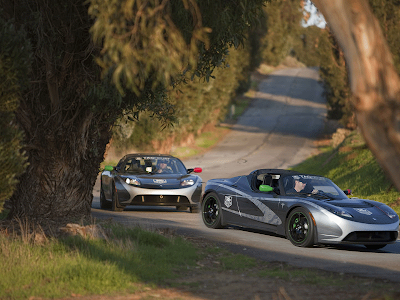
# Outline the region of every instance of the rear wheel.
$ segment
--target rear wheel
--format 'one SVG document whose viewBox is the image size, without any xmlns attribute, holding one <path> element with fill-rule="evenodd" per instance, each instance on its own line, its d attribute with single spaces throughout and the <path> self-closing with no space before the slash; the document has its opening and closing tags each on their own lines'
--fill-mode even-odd
<svg viewBox="0 0 400 300">
<path fill-rule="evenodd" d="M 124 209 L 124 207 L 119 205 L 118 199 L 118 195 L 117 191 L 115 187 L 115 185 L 113 185 L 112 201 L 112 205 L 111 206 L 112 211 L 123 211 Z"/>
<path fill-rule="evenodd" d="M 290 213 L 286 223 L 286 227 L 287 237 L 293 245 L 301 247 L 311 247 L 314 243 L 314 225 L 311 218 L 309 211 L 303 208 L 299 207 L 300 208 L 296 208 Z"/>
<path fill-rule="evenodd" d="M 202 213 L 202 217 L 203 221 L 207 227 L 216 229 L 218 228 L 222 228 L 222 220 L 221 207 L 220 202 L 217 195 L 214 193 L 209 193 L 204 199 L 201 205 Z"/>
</svg>

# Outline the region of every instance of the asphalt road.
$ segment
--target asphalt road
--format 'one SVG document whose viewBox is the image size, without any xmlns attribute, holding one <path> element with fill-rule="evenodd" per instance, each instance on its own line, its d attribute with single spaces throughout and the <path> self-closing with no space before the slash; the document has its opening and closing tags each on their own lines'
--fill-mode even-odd
<svg viewBox="0 0 400 300">
<path fill-rule="evenodd" d="M 286 168 L 297 164 L 314 153 L 313 141 L 323 132 L 326 115 L 326 108 L 322 95 L 322 87 L 318 80 L 318 72 L 314 69 L 288 69 L 276 71 L 259 85 L 259 91 L 256 98 L 223 141 L 206 154 L 184 161 L 187 167 L 202 167 L 204 172 L 200 174 L 204 182 L 212 178 L 230 177 L 249 173 L 257 168 Z M 318 246 L 311 248 L 294 247 L 287 239 L 266 233 L 233 228 L 215 230 L 207 228 L 203 223 L 200 215 L 177 211 L 173 208 L 165 207 L 137 207 L 131 206 L 119 213 L 99 209 L 99 187 L 97 183 L 93 193 L 94 197 L 92 213 L 95 218 L 110 218 L 129 226 L 139 225 L 145 228 L 168 228 L 179 234 L 201 237 L 220 243 L 234 251 L 253 256 L 268 261 L 282 261 L 296 266 L 317 268 L 337 272 L 339 277 L 341 273 L 348 273 L 391 280 L 400 282 L 400 240 L 379 250 L 371 251 L 362 246 Z"/>
</svg>

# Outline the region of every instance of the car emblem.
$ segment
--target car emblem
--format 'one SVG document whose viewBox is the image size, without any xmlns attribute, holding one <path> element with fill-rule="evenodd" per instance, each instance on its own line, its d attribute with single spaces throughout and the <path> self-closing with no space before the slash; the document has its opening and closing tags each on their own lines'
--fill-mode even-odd
<svg viewBox="0 0 400 300">
<path fill-rule="evenodd" d="M 224 202 L 225 206 L 229 208 L 231 205 L 232 207 L 232 196 L 225 196 L 225 200 Z"/>
<path fill-rule="evenodd" d="M 153 179 L 153 182 L 157 184 L 160 184 L 167 183 L 167 180 L 163 179 Z"/>
<path fill-rule="evenodd" d="M 372 215 L 372 212 L 367 209 L 363 208 L 354 208 L 354 210 L 355 210 L 359 213 L 367 215 Z"/>
</svg>

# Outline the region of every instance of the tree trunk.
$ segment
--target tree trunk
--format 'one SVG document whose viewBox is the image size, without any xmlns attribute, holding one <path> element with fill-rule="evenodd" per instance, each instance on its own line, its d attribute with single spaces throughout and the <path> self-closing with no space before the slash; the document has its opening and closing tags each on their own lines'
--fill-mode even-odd
<svg viewBox="0 0 400 300">
<path fill-rule="evenodd" d="M 29 164 L 28 168 L 21 178 L 11 202 L 12 206 L 10 217 L 18 217 L 30 220 L 77 220 L 90 217 L 93 187 L 97 178 L 96 168 L 98 170 L 104 154 L 106 144 L 109 140 L 109 132 L 106 128 L 102 133 L 97 130 L 93 117 L 89 114 L 82 113 L 82 118 L 86 118 L 85 127 L 75 123 L 70 130 L 61 127 L 55 132 L 49 126 L 32 128 L 36 135 L 30 142 L 30 149 L 28 150 Z"/>
<path fill-rule="evenodd" d="M 391 55 L 378 21 L 372 13 L 367 0 L 313 0 L 313 2 L 323 14 L 329 26 L 333 32 L 344 52 L 349 72 L 351 90 L 354 96 L 352 104 L 355 110 L 356 119 L 368 146 L 398 190 L 400 190 L 400 86 L 399 77 L 395 69 Z"/>
<path fill-rule="evenodd" d="M 11 207 L 10 218 L 17 217 L 29 220 L 66 220 L 79 219 L 90 216 L 92 197 L 92 191 L 105 150 L 110 137 L 110 130 L 117 112 L 110 112 L 103 103 L 110 103 L 110 96 L 105 96 L 108 91 L 106 86 L 101 83 L 99 67 L 94 63 L 93 56 L 100 51 L 93 46 L 89 32 L 92 22 L 87 12 L 88 6 L 82 0 L 54 1 L 30 0 L 15 4 L 15 1 L 5 1 L 2 7 L 5 17 L 14 20 L 16 27 L 24 24 L 29 20 L 34 23 L 25 27 L 33 49 L 33 63 L 29 90 L 22 98 L 16 117 L 25 134 L 25 149 L 29 165 L 26 171 L 19 179 L 19 183 L 11 199 Z M 95 89 L 102 89 L 98 94 Z"/>
</svg>

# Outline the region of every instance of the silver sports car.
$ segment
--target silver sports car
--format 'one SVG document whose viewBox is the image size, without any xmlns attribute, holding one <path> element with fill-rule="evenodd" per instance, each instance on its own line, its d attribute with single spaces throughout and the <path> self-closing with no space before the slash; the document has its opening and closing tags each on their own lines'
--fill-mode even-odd
<svg viewBox="0 0 400 300">
<path fill-rule="evenodd" d="M 198 212 L 202 189 L 202 180 L 198 175 L 190 174 L 203 172 L 201 168 L 186 169 L 182 161 L 175 157 L 169 155 L 155 154 L 130 154 L 125 156 L 118 162 L 117 166 L 105 166 L 104 170 L 101 174 L 100 207 L 104 209 L 109 208 L 115 211 L 122 211 L 127 205 L 140 205 L 151 206 L 155 205 L 164 206 L 174 206 L 179 210 L 185 210 L 189 207 L 191 212 Z"/>
<path fill-rule="evenodd" d="M 398 236 L 399 218 L 395 211 L 385 204 L 375 201 L 348 197 L 350 190 L 342 191 L 328 178 L 285 170 L 275 169 L 261 169 L 254 171 L 247 175 L 224 179 L 212 179 L 207 182 L 201 205 L 202 218 L 206 226 L 213 228 L 221 228 L 229 225 L 233 225 L 273 232 L 279 235 L 285 236 L 296 246 L 309 247 L 315 244 L 361 244 L 371 249 L 378 249 L 396 241 Z"/>
</svg>

